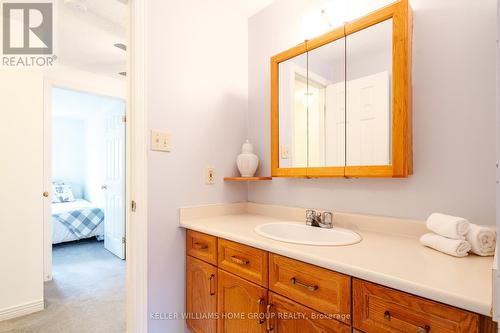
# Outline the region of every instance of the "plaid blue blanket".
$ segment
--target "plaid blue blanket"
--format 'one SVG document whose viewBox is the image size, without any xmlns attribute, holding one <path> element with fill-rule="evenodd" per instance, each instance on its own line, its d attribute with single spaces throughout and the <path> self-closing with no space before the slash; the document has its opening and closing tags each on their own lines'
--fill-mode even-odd
<svg viewBox="0 0 500 333">
<path fill-rule="evenodd" d="M 90 233 L 104 220 L 104 213 L 102 209 L 98 208 L 80 208 L 70 211 L 64 212 L 57 214 L 53 214 L 54 219 L 55 218 L 68 228 L 74 235 L 80 239 L 87 238 Z"/>
</svg>

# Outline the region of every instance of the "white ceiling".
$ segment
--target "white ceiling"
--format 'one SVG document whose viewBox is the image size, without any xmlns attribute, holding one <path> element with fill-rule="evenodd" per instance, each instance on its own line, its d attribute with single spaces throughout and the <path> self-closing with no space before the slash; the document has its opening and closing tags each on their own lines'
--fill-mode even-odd
<svg viewBox="0 0 500 333">
<path fill-rule="evenodd" d="M 128 10 L 126 4 L 117 0 L 57 0 L 56 5 L 55 53 L 58 58 L 58 63 L 98 74 L 119 78 L 118 72 L 126 71 L 126 52 L 115 47 L 115 43 L 126 43 L 127 14 Z"/>
<path fill-rule="evenodd" d="M 58 58 L 58 63 L 74 68 L 117 78 L 124 78 L 117 73 L 126 70 L 126 52 L 114 47 L 115 42 L 126 44 L 126 33 L 128 17 L 127 0 L 56 0 L 56 6 L 55 53 Z M 271 4 L 275 0 L 215 0 L 246 17 L 250 17 Z"/>
<path fill-rule="evenodd" d="M 273 3 L 276 0 L 218 0 L 223 4 L 232 8 L 247 17 L 250 17 Z"/>
</svg>

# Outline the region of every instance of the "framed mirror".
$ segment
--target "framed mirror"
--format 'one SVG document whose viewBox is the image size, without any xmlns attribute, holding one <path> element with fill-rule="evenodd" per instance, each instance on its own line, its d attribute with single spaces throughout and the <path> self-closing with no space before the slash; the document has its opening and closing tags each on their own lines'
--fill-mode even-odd
<svg viewBox="0 0 500 333">
<path fill-rule="evenodd" d="M 273 177 L 406 177 L 412 173 L 411 128 L 411 12 L 407 0 L 402 0 L 343 26 L 315 39 L 307 41 L 271 58 L 271 168 Z"/>
</svg>

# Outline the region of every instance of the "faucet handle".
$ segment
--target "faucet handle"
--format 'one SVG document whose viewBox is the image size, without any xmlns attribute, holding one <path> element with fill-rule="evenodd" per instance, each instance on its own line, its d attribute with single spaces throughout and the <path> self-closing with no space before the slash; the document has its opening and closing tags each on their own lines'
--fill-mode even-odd
<svg viewBox="0 0 500 333">
<path fill-rule="evenodd" d="M 322 219 L 323 223 L 332 224 L 333 222 L 333 213 L 331 212 L 323 212 L 322 215 Z"/>
<path fill-rule="evenodd" d="M 316 211 L 314 210 L 306 210 L 306 218 L 307 220 L 312 219 L 316 216 Z"/>
<path fill-rule="evenodd" d="M 316 215 L 316 211 L 314 210 L 306 210 L 306 225 L 308 225 L 310 226 L 314 224 L 315 219 Z"/>
</svg>

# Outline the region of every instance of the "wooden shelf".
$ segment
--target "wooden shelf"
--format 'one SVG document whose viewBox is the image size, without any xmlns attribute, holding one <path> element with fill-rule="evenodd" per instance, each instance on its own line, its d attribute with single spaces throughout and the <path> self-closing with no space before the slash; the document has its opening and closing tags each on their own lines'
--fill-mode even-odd
<svg viewBox="0 0 500 333">
<path fill-rule="evenodd" d="M 268 180 L 272 180 L 272 177 L 226 177 L 225 176 L 224 181 L 257 181 Z"/>
</svg>

